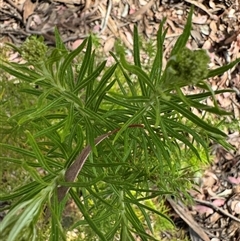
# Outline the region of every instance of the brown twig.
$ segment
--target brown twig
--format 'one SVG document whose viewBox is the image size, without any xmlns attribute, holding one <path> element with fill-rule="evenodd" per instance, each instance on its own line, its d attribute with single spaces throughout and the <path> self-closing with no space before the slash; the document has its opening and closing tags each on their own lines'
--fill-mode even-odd
<svg viewBox="0 0 240 241">
<path fill-rule="evenodd" d="M 15 4 L 15 3 L 10 0 L 6 0 L 7 3 L 9 4 L 18 11 L 19 14 L 22 14 L 22 10 L 23 12 L 22 8 L 21 8 Z"/>
<path fill-rule="evenodd" d="M 210 202 L 197 199 L 195 199 L 193 200 L 203 205 L 208 206 L 212 208 L 218 212 L 219 212 L 228 217 L 234 220 L 235 221 L 240 223 L 240 219 L 239 219 L 225 211 L 221 208 L 216 206 L 212 203 Z"/>
</svg>

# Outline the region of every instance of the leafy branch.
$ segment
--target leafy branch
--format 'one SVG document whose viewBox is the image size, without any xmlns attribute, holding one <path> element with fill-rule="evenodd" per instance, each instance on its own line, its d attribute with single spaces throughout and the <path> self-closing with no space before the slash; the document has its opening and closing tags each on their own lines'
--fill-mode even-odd
<svg viewBox="0 0 240 241">
<path fill-rule="evenodd" d="M 157 33 L 156 54 L 151 68 L 145 68 L 141 62 L 138 30 L 134 27 L 134 46 L 133 51 L 134 63 L 128 63 L 125 57 L 125 48 L 117 44 L 115 53 L 111 53 L 116 62 L 111 67 L 106 67 L 106 61 L 97 62 L 91 36 L 82 43 L 76 50 L 69 52 L 64 45 L 57 30 L 55 31 L 56 47 L 52 49 L 46 47 L 42 39 L 31 37 L 19 48 L 13 46 L 27 61 L 23 64 L 11 63 L 4 59 L 0 65 L 1 70 L 15 77 L 19 82 L 19 93 L 27 95 L 28 105 L 19 111 L 9 112 L 7 96 L 2 96 L 1 107 L 4 125 L 8 127 L 0 129 L 5 136 L 0 144 L 2 151 L 1 160 L 23 169 L 28 179 L 15 189 L 1 194 L 1 201 L 10 201 L 9 211 L 1 224 L 1 238 L 9 241 L 35 239 L 43 227 L 47 208 L 51 217 L 50 222 L 48 240 L 66 240 L 65 231 L 61 222 L 65 205 L 69 197 L 76 203 L 79 215 L 70 228 L 77 228 L 84 231 L 86 240 L 94 240 L 98 237 L 102 240 L 135 240 L 136 233 L 143 241 L 155 240 L 154 229 L 151 219 L 152 215 L 160 216 L 171 222 L 167 216 L 149 205 L 148 200 L 162 200 L 169 195 L 179 198 L 188 196 L 187 190 L 191 185 L 194 172 L 185 158 L 190 151 L 201 161 L 201 157 L 198 151 L 200 145 L 208 157 L 208 142 L 213 141 L 219 143 L 226 148 L 232 148 L 225 140 L 226 134 L 193 113 L 190 108 L 195 108 L 219 115 L 227 115 L 231 114 L 220 109 L 215 101 L 215 107 L 202 104 L 205 99 L 230 90 L 213 91 L 204 79 L 223 73 L 238 63 L 240 59 L 214 70 L 207 69 L 209 59 L 206 52 L 202 50 L 191 51 L 185 47 L 190 35 L 193 9 L 191 9 L 185 28 L 172 50 L 166 69 L 162 68 L 165 33 L 163 20 Z M 181 88 L 188 85 L 195 85 L 203 90 L 201 94 L 185 95 Z M 83 58 L 78 60 L 84 49 Z"/>
</svg>

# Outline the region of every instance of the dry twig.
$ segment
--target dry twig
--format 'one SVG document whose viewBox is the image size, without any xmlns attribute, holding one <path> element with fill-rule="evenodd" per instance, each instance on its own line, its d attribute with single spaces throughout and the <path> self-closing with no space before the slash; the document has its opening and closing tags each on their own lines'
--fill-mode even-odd
<svg viewBox="0 0 240 241">
<path fill-rule="evenodd" d="M 193 200 L 201 204 L 212 208 L 216 211 L 221 213 L 226 216 L 234 220 L 235 221 L 240 223 L 240 219 L 239 219 L 225 211 L 221 208 L 216 206 L 212 203 L 210 202 L 197 199 L 195 199 Z"/>
</svg>

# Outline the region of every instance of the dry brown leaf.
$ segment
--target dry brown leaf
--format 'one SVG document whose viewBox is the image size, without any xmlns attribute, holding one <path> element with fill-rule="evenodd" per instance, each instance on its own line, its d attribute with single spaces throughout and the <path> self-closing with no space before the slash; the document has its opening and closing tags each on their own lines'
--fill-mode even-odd
<svg viewBox="0 0 240 241">
<path fill-rule="evenodd" d="M 209 25 L 210 29 L 210 33 L 209 37 L 213 42 L 217 42 L 218 41 L 218 37 L 216 36 L 217 32 L 217 26 L 215 21 L 211 21 Z"/>
<path fill-rule="evenodd" d="M 192 20 L 192 23 L 199 24 L 205 24 L 206 23 L 208 18 L 207 15 L 197 15 L 199 16 L 194 16 Z"/>
<path fill-rule="evenodd" d="M 138 10 L 132 14 L 129 15 L 129 19 L 132 19 L 130 20 L 135 21 L 140 20 L 147 10 L 151 8 L 151 7 L 154 3 L 155 2 L 154 0 L 150 0 L 150 1 Z"/>
<path fill-rule="evenodd" d="M 221 107 L 224 108 L 225 108 L 231 105 L 232 102 L 231 99 L 227 98 L 222 98 L 224 97 L 220 96 L 218 97 L 218 101 Z"/>
<path fill-rule="evenodd" d="M 217 176 L 213 173 L 209 171 L 206 171 L 204 174 L 202 182 L 203 187 L 206 187 L 211 188 L 218 180 Z"/>
<path fill-rule="evenodd" d="M 216 6 L 214 2 L 212 1 L 214 0 L 210 0 L 209 2 L 209 6 L 213 9 L 215 9 Z"/>
<path fill-rule="evenodd" d="M 34 11 L 38 3 L 38 2 L 37 0 L 34 4 L 31 0 L 27 0 L 24 2 L 23 9 L 23 22 L 26 23 L 27 19 Z"/>
<path fill-rule="evenodd" d="M 209 218 L 210 223 L 216 223 L 219 219 L 221 216 L 219 213 L 215 212 L 214 211 L 213 216 L 212 214 Z"/>
<path fill-rule="evenodd" d="M 83 41 L 83 39 L 79 39 L 75 40 L 72 44 L 71 49 L 74 50 L 78 47 L 80 46 Z"/>
<path fill-rule="evenodd" d="M 107 39 L 104 45 L 104 52 L 107 53 L 111 50 L 113 49 L 115 41 L 115 38 L 113 37 L 111 37 Z"/>
<path fill-rule="evenodd" d="M 240 201 L 236 200 L 233 200 L 231 204 L 231 209 L 234 213 L 239 214 L 240 214 Z"/>
<path fill-rule="evenodd" d="M 240 184 L 234 187 L 233 188 L 233 193 L 236 194 L 240 194 Z"/>
<path fill-rule="evenodd" d="M 132 34 L 128 31 L 123 32 L 125 33 L 126 37 L 126 38 L 131 45 L 133 45 L 133 38 Z"/>
<path fill-rule="evenodd" d="M 202 214 L 206 214 L 207 216 L 211 214 L 213 214 L 213 212 L 214 212 L 212 208 L 202 205 L 195 205 L 193 208 L 194 211 L 195 209 L 198 213 Z"/>
<path fill-rule="evenodd" d="M 206 40 L 203 45 L 202 48 L 202 49 L 209 50 L 211 49 L 212 45 L 212 44 L 210 40 Z"/>
<path fill-rule="evenodd" d="M 218 199 L 220 198 L 213 200 L 212 204 L 213 202 L 213 206 L 214 205 L 218 207 L 219 207 L 224 205 L 226 200 L 224 199 Z"/>
</svg>

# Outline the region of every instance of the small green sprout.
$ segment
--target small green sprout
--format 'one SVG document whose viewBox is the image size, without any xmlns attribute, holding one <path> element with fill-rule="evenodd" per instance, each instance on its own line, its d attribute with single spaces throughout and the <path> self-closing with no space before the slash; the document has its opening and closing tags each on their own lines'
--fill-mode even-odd
<svg viewBox="0 0 240 241">
<path fill-rule="evenodd" d="M 21 54 L 23 58 L 24 59 L 29 62 L 31 63 L 32 62 L 36 63 L 40 61 L 44 60 L 47 50 L 47 46 L 45 45 L 44 40 L 42 36 L 38 38 L 36 36 L 32 36 L 28 38 L 27 39 L 20 48 Z"/>
</svg>

